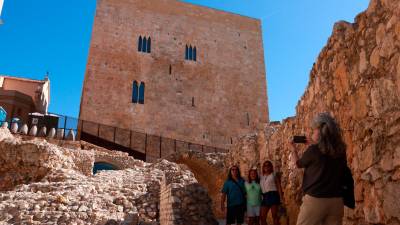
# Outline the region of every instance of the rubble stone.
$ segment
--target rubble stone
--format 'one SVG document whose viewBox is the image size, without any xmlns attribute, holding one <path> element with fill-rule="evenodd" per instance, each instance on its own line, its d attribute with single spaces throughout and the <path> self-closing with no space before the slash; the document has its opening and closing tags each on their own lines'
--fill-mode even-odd
<svg viewBox="0 0 400 225">
<path fill-rule="evenodd" d="M 201 203 L 188 207 L 188 201 L 174 202 L 173 206 L 183 210 L 173 212 L 185 221 L 193 219 L 193 215 L 197 215 L 196 223 L 190 224 L 211 224 L 215 221 L 211 208 L 211 201 L 206 191 L 197 181 L 191 172 L 175 163 L 164 160 L 151 164 L 136 160 L 124 153 L 118 153 L 83 143 L 76 145 L 69 141 L 51 140 L 59 145 L 52 144 L 40 138 L 14 136 L 5 128 L 0 128 L 0 224 L 106 224 L 109 220 L 114 220 L 121 224 L 143 223 L 164 224 L 160 219 L 160 198 L 164 198 L 161 189 L 161 185 L 170 185 L 172 197 L 184 199 L 184 196 L 197 196 L 196 201 Z M 119 170 L 107 171 L 100 171 L 96 175 L 92 175 L 93 166 L 96 160 L 105 160 L 110 163 L 118 162 Z M 66 148 L 65 145 L 93 147 L 88 149 L 74 148 Z M 163 211 L 164 215 L 169 215 L 168 212 Z"/>
</svg>

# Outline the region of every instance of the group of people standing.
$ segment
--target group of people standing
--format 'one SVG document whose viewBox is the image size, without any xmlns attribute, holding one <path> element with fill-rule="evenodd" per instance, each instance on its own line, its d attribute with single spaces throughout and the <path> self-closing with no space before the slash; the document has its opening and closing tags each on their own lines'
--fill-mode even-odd
<svg viewBox="0 0 400 225">
<path fill-rule="evenodd" d="M 239 167 L 235 165 L 231 167 L 228 173 L 228 177 L 222 189 L 221 210 L 227 213 L 226 219 L 228 224 L 243 224 L 244 220 L 245 212 L 247 212 L 248 222 L 249 225 L 266 225 L 266 221 L 268 213 L 270 210 L 275 225 L 279 224 L 278 210 L 283 194 L 279 177 L 275 175 L 272 162 L 270 160 L 263 163 L 260 177 L 257 168 L 251 168 L 248 173 L 247 182 L 242 178 Z M 224 207 L 226 203 L 227 208 Z"/>
<path fill-rule="evenodd" d="M 339 126 L 333 118 L 327 113 L 321 113 L 312 121 L 312 134 L 305 140 L 309 147 L 299 158 L 296 144 L 293 142 L 290 143 L 291 152 L 298 168 L 304 168 L 304 174 L 302 188 L 304 195 L 297 220 L 297 225 L 341 225 L 344 212 L 344 201 L 348 207 L 348 199 L 346 198 L 349 180 L 347 174 L 350 173 L 350 187 L 353 183 L 350 171 L 347 166 L 346 153 L 346 146 L 342 138 Z M 272 162 L 267 161 L 262 164 L 260 177 L 257 168 L 252 168 L 248 173 L 247 181 L 245 182 L 240 173 L 239 167 L 235 165 L 230 168 L 228 173 L 228 177 L 223 186 L 222 191 L 221 210 L 226 212 L 227 225 L 232 224 L 244 224 L 244 219 L 245 211 L 247 211 L 248 225 L 266 225 L 267 212 L 271 211 L 274 225 L 279 225 L 278 209 L 283 199 L 283 194 L 279 177 L 275 175 Z"/>
</svg>

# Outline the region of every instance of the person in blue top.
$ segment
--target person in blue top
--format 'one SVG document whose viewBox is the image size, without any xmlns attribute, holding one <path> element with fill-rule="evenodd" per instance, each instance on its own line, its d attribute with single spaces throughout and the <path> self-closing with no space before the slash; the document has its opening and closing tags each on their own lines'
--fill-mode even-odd
<svg viewBox="0 0 400 225">
<path fill-rule="evenodd" d="M 241 176 L 240 171 L 238 166 L 234 165 L 229 169 L 228 176 L 227 180 L 225 182 L 221 191 L 222 192 L 221 205 L 221 209 L 224 213 L 226 209 L 226 215 L 227 225 L 234 224 L 240 225 L 244 223 L 244 217 L 246 205 L 246 202 L 244 180 Z M 225 202 L 227 199 L 227 208 L 225 208 Z"/>
</svg>

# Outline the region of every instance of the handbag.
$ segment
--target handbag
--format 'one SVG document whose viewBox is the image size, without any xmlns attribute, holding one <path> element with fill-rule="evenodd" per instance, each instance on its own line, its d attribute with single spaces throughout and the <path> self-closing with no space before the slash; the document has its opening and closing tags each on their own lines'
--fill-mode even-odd
<svg viewBox="0 0 400 225">
<path fill-rule="evenodd" d="M 354 181 L 350 168 L 347 166 L 346 165 L 344 172 L 344 178 L 342 187 L 343 195 L 343 202 L 346 207 L 353 209 L 355 208 L 355 204 L 354 187 Z"/>
</svg>

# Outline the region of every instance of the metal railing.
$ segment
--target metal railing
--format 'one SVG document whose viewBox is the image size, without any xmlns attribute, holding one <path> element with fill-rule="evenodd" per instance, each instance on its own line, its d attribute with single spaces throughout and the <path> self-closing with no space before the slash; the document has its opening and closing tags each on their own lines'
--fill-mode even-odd
<svg viewBox="0 0 400 225">
<path fill-rule="evenodd" d="M 130 149 L 145 155 L 147 159 L 162 158 L 175 152 L 184 151 L 188 151 L 188 150 L 208 153 L 215 152 L 225 152 L 229 151 L 226 149 L 204 145 L 161 136 L 149 134 L 142 132 L 120 128 L 83 120 L 79 120 L 78 134 L 80 134 L 80 138 L 83 140 L 90 138 L 99 138 L 109 143 L 113 143 L 124 148 Z"/>
<path fill-rule="evenodd" d="M 148 161 L 167 156 L 176 152 L 185 151 L 189 150 L 194 151 L 207 153 L 218 152 L 228 152 L 227 149 L 209 146 L 156 135 L 149 134 L 142 132 L 106 125 L 90 121 L 81 120 L 76 118 L 56 114 L 52 114 L 58 116 L 58 121 L 56 127 L 47 127 L 43 133 L 43 124 L 35 124 L 31 123 L 22 125 L 18 122 L 12 122 L 8 121 L 8 126 L 14 133 L 18 133 L 24 135 L 38 136 L 66 140 L 82 140 L 105 148 L 127 152 L 136 158 Z M 31 131 L 35 125 L 37 131 L 35 135 Z M 54 137 L 49 137 L 52 129 L 54 129 L 53 134 L 55 133 Z M 17 130 L 13 124 L 18 124 Z"/>
</svg>

